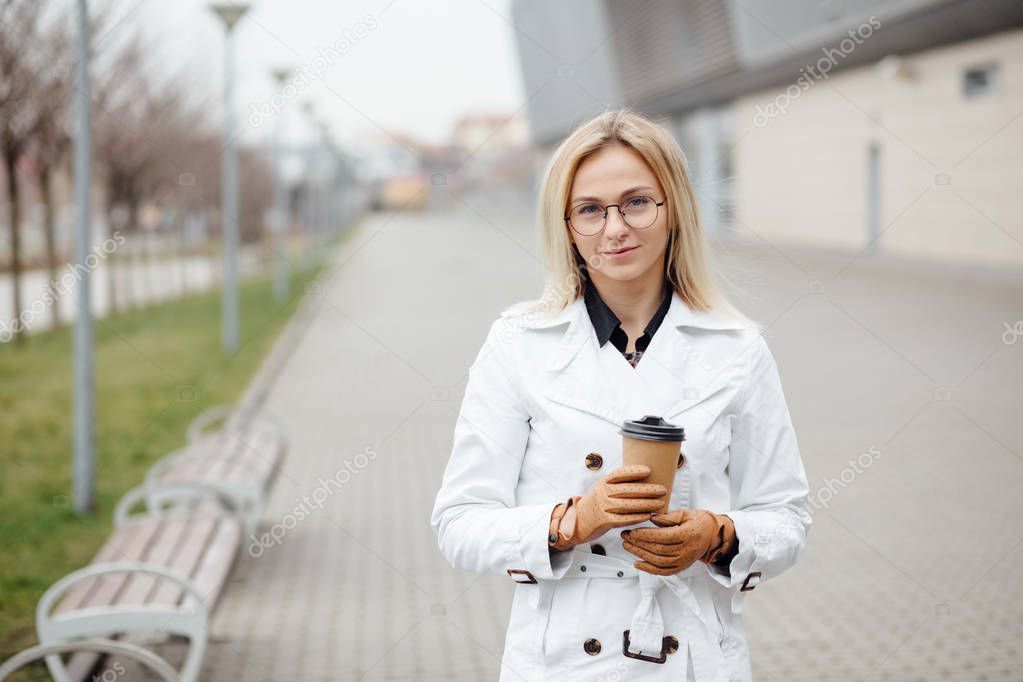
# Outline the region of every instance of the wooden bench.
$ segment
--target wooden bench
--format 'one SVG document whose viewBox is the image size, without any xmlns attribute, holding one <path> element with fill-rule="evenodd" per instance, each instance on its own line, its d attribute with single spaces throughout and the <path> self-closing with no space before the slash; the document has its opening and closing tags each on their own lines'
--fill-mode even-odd
<svg viewBox="0 0 1023 682">
<path fill-rule="evenodd" d="M 115 530 L 87 567 L 69 574 L 48 589 L 37 606 L 36 625 L 40 647 L 74 653 L 66 663 L 58 653 L 46 653 L 45 660 L 52 677 L 59 682 L 89 680 L 104 654 L 93 646 L 98 639 L 154 633 L 188 638 L 189 648 L 178 674 L 183 682 L 197 680 L 208 637 L 209 614 L 217 602 L 242 541 L 244 521 L 240 513 L 242 502 L 222 489 L 195 483 L 169 483 L 140 486 L 126 493 L 115 508 Z M 145 509 L 140 513 L 132 513 L 141 503 Z"/>
<path fill-rule="evenodd" d="M 200 483 L 226 491 L 242 503 L 242 513 L 246 522 L 246 534 L 255 532 L 267 496 L 279 470 L 287 451 L 286 431 L 280 421 L 273 415 L 265 411 L 258 412 L 222 405 L 205 411 L 194 420 L 188 430 L 188 444 L 160 460 L 149 469 L 145 478 L 146 485 L 158 490 L 158 483 L 191 482 Z M 217 422 L 222 422 L 219 429 L 211 430 L 210 426 Z"/>
<path fill-rule="evenodd" d="M 158 461 L 149 471 L 143 484 L 125 494 L 114 511 L 115 531 L 88 566 L 61 579 L 44 594 L 37 607 L 36 624 L 40 644 L 8 661 L 22 665 L 43 656 L 53 678 L 59 682 L 89 679 L 108 651 L 98 644 L 122 639 L 114 643 L 132 647 L 130 640 L 146 632 L 185 637 L 190 642 L 179 675 L 186 682 L 197 679 L 208 636 L 208 616 L 218 599 L 245 533 L 255 532 L 265 499 L 286 453 L 286 434 L 281 422 L 268 412 L 223 405 L 204 411 L 188 428 L 188 445 Z M 128 658 L 152 669 L 154 654 L 139 657 L 137 650 L 125 650 Z M 73 652 L 66 663 L 59 654 Z M 141 504 L 145 512 L 132 513 Z"/>
</svg>

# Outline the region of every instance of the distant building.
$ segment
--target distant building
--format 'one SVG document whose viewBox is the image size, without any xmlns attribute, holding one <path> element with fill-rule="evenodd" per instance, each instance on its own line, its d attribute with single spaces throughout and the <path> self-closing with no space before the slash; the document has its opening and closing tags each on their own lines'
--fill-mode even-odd
<svg viewBox="0 0 1023 682">
<path fill-rule="evenodd" d="M 476 187 L 487 186 L 491 191 L 506 192 L 515 195 L 518 201 L 527 201 L 536 195 L 532 187 L 535 182 L 536 151 L 532 145 L 527 116 L 521 111 L 466 115 L 457 120 L 451 133 L 451 145 L 460 158 L 455 165 L 457 180 L 465 187 Z"/>
<path fill-rule="evenodd" d="M 577 124 L 605 108 L 626 105 L 660 118 L 682 144 L 708 232 L 747 232 L 771 241 L 994 264 L 1023 264 L 1023 193 L 1018 190 L 1023 157 L 1023 2 L 1008 0 L 788 1 L 654 0 L 644 3 L 578 0 L 542 3 L 513 0 L 512 10 L 534 141 L 551 149 Z"/>
<path fill-rule="evenodd" d="M 452 135 L 452 145 L 468 153 L 479 151 L 503 151 L 511 149 L 520 149 L 531 144 L 527 118 L 522 112 L 510 115 L 488 114 L 465 116 L 456 122 Z"/>
</svg>

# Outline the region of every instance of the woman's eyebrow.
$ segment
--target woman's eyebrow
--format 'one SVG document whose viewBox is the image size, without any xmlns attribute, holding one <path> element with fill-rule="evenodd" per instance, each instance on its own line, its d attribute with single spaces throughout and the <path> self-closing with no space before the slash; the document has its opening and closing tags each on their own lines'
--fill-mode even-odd
<svg viewBox="0 0 1023 682">
<path fill-rule="evenodd" d="M 628 189 L 622 192 L 619 196 L 619 198 L 623 197 L 636 191 L 642 189 L 647 189 L 651 190 L 655 188 L 644 185 L 640 185 Z M 579 196 L 571 199 L 570 203 L 574 203 L 580 201 L 594 201 L 599 202 L 602 200 L 598 197 L 588 196 Z"/>
</svg>

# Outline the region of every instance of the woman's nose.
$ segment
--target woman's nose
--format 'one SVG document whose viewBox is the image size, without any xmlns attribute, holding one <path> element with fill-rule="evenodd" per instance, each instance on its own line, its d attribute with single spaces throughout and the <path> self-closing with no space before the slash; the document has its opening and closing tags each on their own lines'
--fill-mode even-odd
<svg viewBox="0 0 1023 682">
<path fill-rule="evenodd" d="M 608 209 L 606 221 L 605 233 L 610 237 L 620 237 L 628 234 L 629 227 L 625 222 L 619 209 L 613 207 Z"/>
</svg>

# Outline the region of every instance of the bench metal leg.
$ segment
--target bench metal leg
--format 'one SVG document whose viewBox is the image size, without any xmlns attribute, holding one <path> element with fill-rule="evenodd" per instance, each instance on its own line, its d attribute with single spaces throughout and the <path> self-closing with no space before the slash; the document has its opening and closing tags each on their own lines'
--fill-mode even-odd
<svg viewBox="0 0 1023 682">
<path fill-rule="evenodd" d="M 132 510 L 142 502 L 146 501 L 146 513 L 150 516 L 161 516 L 161 506 L 167 502 L 181 502 L 202 499 L 210 499 L 217 502 L 220 512 L 225 516 L 241 516 L 245 503 L 225 487 L 191 482 L 166 482 L 140 485 L 126 492 L 118 502 L 114 511 L 114 527 L 119 528 L 133 520 Z"/>
<path fill-rule="evenodd" d="M 187 431 L 186 442 L 190 445 L 202 440 L 211 425 L 221 421 L 227 426 L 229 419 L 237 414 L 237 425 L 230 425 L 229 428 L 237 428 L 239 424 L 243 430 L 251 422 L 268 422 L 281 439 L 287 440 L 288 436 L 286 427 L 282 419 L 275 413 L 264 408 L 242 412 L 235 410 L 243 410 L 244 408 L 229 404 L 220 404 L 206 409 L 194 418 Z"/>
<path fill-rule="evenodd" d="M 152 465 L 145 475 L 144 485 L 147 490 L 146 498 L 147 506 L 151 509 L 158 508 L 161 497 L 170 497 L 162 494 L 170 486 L 204 486 L 193 488 L 199 496 L 210 496 L 215 491 L 222 491 L 229 499 L 234 501 L 237 513 L 245 519 L 246 534 L 256 531 L 263 506 L 264 490 L 259 482 L 194 483 L 178 479 L 163 480 L 175 464 L 192 459 L 202 462 L 209 458 L 205 452 L 184 448 L 171 453 Z"/>
<path fill-rule="evenodd" d="M 135 645 L 108 639 L 95 638 L 82 640 L 69 640 L 34 646 L 19 653 L 9 659 L 0 666 L 0 682 L 27 665 L 43 658 L 54 658 L 58 661 L 61 654 L 80 652 L 87 652 L 121 656 L 135 660 L 154 672 L 165 682 L 179 682 L 180 678 L 175 670 L 165 661 L 152 652 Z M 60 679 L 54 674 L 55 679 Z"/>
<path fill-rule="evenodd" d="M 208 608 L 203 597 L 190 581 L 163 567 L 144 563 L 117 562 L 94 564 L 68 574 L 48 589 L 40 600 L 36 612 L 37 635 L 41 645 L 69 643 L 80 638 L 95 638 L 135 631 L 157 631 L 186 636 L 189 640 L 189 649 L 179 675 L 182 682 L 197 681 L 208 638 Z M 92 606 L 54 615 L 53 609 L 69 589 L 84 581 L 116 573 L 141 573 L 175 583 L 184 593 L 182 606 L 132 605 Z M 71 682 L 59 655 L 46 655 L 46 664 L 56 682 Z"/>
</svg>

